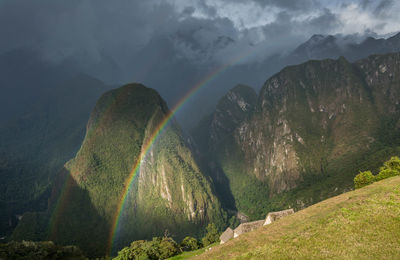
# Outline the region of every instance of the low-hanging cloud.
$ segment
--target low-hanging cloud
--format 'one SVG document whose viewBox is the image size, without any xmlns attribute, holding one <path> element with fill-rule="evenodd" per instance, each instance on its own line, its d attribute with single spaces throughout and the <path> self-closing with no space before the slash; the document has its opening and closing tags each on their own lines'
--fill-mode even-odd
<svg viewBox="0 0 400 260">
<path fill-rule="evenodd" d="M 265 60 L 268 56 L 287 53 L 315 34 L 329 34 L 352 35 L 339 39 L 343 41 L 360 40 L 367 36 L 389 36 L 400 30 L 400 2 L 391 0 L 372 1 L 368 0 L 301 0 L 297 1 L 283 0 L 251 0 L 247 1 L 235 0 L 142 0 L 70 0 L 66 1 L 44 0 L 0 0 L 0 50 L 0 54 L 15 49 L 31 49 L 40 53 L 43 59 L 56 63 L 60 63 L 68 59 L 73 59 L 94 76 L 111 83 L 120 83 L 130 81 L 142 82 L 158 90 L 171 103 L 211 71 L 227 64 L 239 66 L 257 64 Z M 257 87 L 266 79 L 267 73 L 252 74 L 241 67 L 230 74 L 221 75 L 215 84 L 225 89 L 239 82 L 247 82 Z"/>
<path fill-rule="evenodd" d="M 233 39 L 236 45 L 242 48 L 253 48 L 254 45 L 261 44 L 265 46 L 264 51 L 282 43 L 286 49 L 289 40 L 293 46 L 315 34 L 357 33 L 362 34 L 366 31 L 372 31 L 382 35 L 393 33 L 400 23 L 397 13 L 400 9 L 400 5 L 391 0 L 383 0 L 376 3 L 368 0 L 354 1 L 330 1 L 304 0 L 299 1 L 277 0 L 253 0 L 245 2 L 236 0 L 192 0 L 188 1 L 176 0 L 158 1 L 154 0 L 142 1 L 116 0 L 112 4 L 106 0 L 73 0 L 65 1 L 43 0 L 1 0 L 0 5 L 0 34 L 5 41 L 0 41 L 0 53 L 20 46 L 40 49 L 50 58 L 57 60 L 65 57 L 84 53 L 94 59 L 99 58 L 99 52 L 105 52 L 123 65 L 129 59 L 152 39 L 164 35 L 170 36 L 182 48 L 183 53 L 178 54 L 196 57 L 195 53 L 207 51 L 221 35 Z M 208 55 L 222 56 L 213 49 Z"/>
</svg>

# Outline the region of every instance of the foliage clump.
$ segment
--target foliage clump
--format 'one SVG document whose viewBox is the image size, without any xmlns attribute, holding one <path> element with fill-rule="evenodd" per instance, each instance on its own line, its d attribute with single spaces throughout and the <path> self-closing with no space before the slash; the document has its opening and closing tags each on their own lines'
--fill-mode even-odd
<svg viewBox="0 0 400 260">
<path fill-rule="evenodd" d="M 193 237 L 187 236 L 182 241 L 180 245 L 182 250 L 185 251 L 191 251 L 199 249 L 201 246 L 201 245 L 197 239 Z"/>
<path fill-rule="evenodd" d="M 372 173 L 371 171 L 363 171 L 365 172 L 360 172 L 354 179 L 355 188 L 357 189 L 368 185 L 373 183 L 375 181 L 375 177 Z"/>
<path fill-rule="evenodd" d="M 383 166 L 381 167 L 379 172 L 378 174 L 374 176 L 371 171 L 360 172 L 354 179 L 354 184 L 356 189 L 360 188 L 373 183 L 373 182 L 382 180 L 391 177 L 400 175 L 400 158 L 396 156 L 394 157 L 393 157 L 389 160 L 385 162 Z"/>
<path fill-rule="evenodd" d="M 219 241 L 219 238 L 220 234 L 217 229 L 216 225 L 212 223 L 209 223 L 206 229 L 207 232 L 206 235 L 202 238 L 202 242 L 203 246 L 207 246 L 214 243 Z"/>
<path fill-rule="evenodd" d="M 206 229 L 207 232 L 200 242 L 196 238 L 189 236 L 185 237 L 179 245 L 170 237 L 166 235 L 163 237 L 154 237 L 151 241 L 141 240 L 135 241 L 131 243 L 129 247 L 124 248 L 118 252 L 118 256 L 114 259 L 120 260 L 143 259 L 165 259 L 179 254 L 185 251 L 193 251 L 210 245 L 214 243 L 219 241 L 220 234 L 215 224 L 213 223 L 209 223 Z"/>
<path fill-rule="evenodd" d="M 169 237 L 154 237 L 152 241 L 139 240 L 132 242 L 130 246 L 124 248 L 118 252 L 118 256 L 114 259 L 122 260 L 141 259 L 165 259 L 173 256 L 179 254 L 181 250 L 177 243 L 173 239 Z"/>
<path fill-rule="evenodd" d="M 29 241 L 15 242 L 13 241 L 6 244 L 0 244 L 0 259 L 64 259 L 86 259 L 86 258 L 78 247 L 74 246 L 59 246 L 50 241 L 36 242 Z"/>
<path fill-rule="evenodd" d="M 380 171 L 376 177 L 376 181 L 377 181 L 391 177 L 395 176 L 400 175 L 400 158 L 398 157 L 393 157 L 388 161 L 383 164 L 385 165 L 380 168 Z"/>
</svg>

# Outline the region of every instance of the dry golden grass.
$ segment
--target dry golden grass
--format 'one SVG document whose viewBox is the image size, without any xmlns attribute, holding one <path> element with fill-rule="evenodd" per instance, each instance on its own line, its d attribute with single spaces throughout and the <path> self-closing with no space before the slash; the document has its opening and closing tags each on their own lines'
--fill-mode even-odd
<svg viewBox="0 0 400 260">
<path fill-rule="evenodd" d="M 394 177 L 373 184 L 366 187 L 337 196 L 321 202 L 255 231 L 245 234 L 222 245 L 216 246 L 196 258 L 202 259 L 319 259 L 323 258 L 336 259 L 400 259 L 400 177 Z"/>
</svg>

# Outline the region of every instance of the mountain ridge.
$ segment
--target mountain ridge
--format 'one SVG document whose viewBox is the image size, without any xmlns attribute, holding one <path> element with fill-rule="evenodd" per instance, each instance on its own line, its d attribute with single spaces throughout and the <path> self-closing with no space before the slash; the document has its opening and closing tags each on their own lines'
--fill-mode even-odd
<svg viewBox="0 0 400 260">
<path fill-rule="evenodd" d="M 60 244 L 70 244 L 78 240 L 78 246 L 92 257 L 106 254 L 105 249 L 110 242 L 108 235 L 115 232 L 113 252 L 134 240 L 164 235 L 165 230 L 180 238 L 186 234 L 199 235 L 209 221 L 223 227 L 227 216 L 214 193 L 211 181 L 203 174 L 183 136 L 179 126 L 175 120 L 171 120 L 147 152 L 147 147 L 144 147 L 145 140 L 152 137 L 160 124 L 169 113 L 167 105 L 157 92 L 140 84 L 130 84 L 105 93 L 98 101 L 88 122 L 86 136 L 76 156 L 65 164 L 53 193 L 47 214 L 53 211 L 58 215 L 57 233 L 43 235 L 46 239 L 50 238 Z M 121 196 L 125 189 L 126 179 L 130 177 L 138 157 L 145 154 L 145 156 L 133 176 L 134 180 L 124 200 L 124 206 L 120 213 Z M 19 240 L 29 235 L 26 222 L 33 218 L 24 216 L 12 238 Z M 70 183 L 68 196 L 64 198 L 63 185 L 59 183 Z M 109 230 L 114 227 L 114 214 L 120 214 L 116 230 Z M 57 207 L 60 200 L 65 202 L 61 213 Z M 90 228 L 96 229 L 95 233 L 90 233 Z M 97 223 L 97 229 L 93 223 Z"/>
<path fill-rule="evenodd" d="M 352 187 L 352 179 L 358 171 L 371 167 L 367 158 L 376 158 L 379 164 L 398 152 L 400 141 L 398 132 L 399 126 L 399 94 L 398 86 L 399 78 L 398 65 L 400 61 L 400 53 L 394 53 L 383 55 L 374 55 L 352 64 L 342 57 L 336 60 L 309 61 L 299 65 L 288 66 L 267 80 L 260 92 L 253 111 L 226 138 L 226 142 L 217 143 L 216 149 L 206 151 L 213 160 L 215 180 L 227 178 L 228 187 L 224 188 L 232 192 L 236 206 L 252 219 L 258 219 L 266 211 L 280 210 L 289 206 L 300 208 L 345 191 Z M 260 200 L 260 196 L 268 199 Z M 250 187 L 245 188 L 244 183 Z"/>
</svg>

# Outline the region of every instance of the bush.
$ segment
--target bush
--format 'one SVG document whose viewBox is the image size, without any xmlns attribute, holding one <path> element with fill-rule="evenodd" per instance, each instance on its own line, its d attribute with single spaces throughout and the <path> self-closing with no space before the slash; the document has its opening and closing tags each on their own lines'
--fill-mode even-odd
<svg viewBox="0 0 400 260">
<path fill-rule="evenodd" d="M 373 183 L 375 181 L 375 177 L 372 173 L 371 171 L 363 171 L 365 172 L 360 172 L 354 179 L 355 188 L 357 189 L 368 185 Z"/>
<path fill-rule="evenodd" d="M 379 174 L 375 176 L 376 181 L 378 181 L 391 177 L 395 176 L 400 174 L 400 172 L 390 169 L 382 169 L 379 173 Z"/>
<path fill-rule="evenodd" d="M 181 243 L 181 247 L 183 251 L 191 251 L 196 250 L 200 248 L 200 245 L 197 239 L 189 236 L 183 239 Z"/>
<path fill-rule="evenodd" d="M 180 253 L 180 249 L 178 245 L 172 238 L 166 237 L 162 238 L 158 237 L 154 237 L 152 241 L 147 241 L 141 240 L 132 242 L 130 246 L 124 248 L 118 252 L 118 256 L 114 259 L 126 260 L 137 259 L 165 259 L 171 257 Z"/>
<path fill-rule="evenodd" d="M 381 170 L 386 170 L 384 169 L 391 170 L 392 170 L 396 172 L 400 172 L 400 158 L 396 156 L 395 157 L 391 157 L 391 159 L 386 162 L 385 162 L 383 167 L 381 167 Z"/>
<path fill-rule="evenodd" d="M 370 184 L 376 181 L 378 181 L 391 177 L 400 175 L 400 158 L 396 156 L 395 157 L 391 157 L 391 159 L 385 162 L 383 166 L 380 168 L 380 172 L 375 176 L 371 173 L 371 171 L 360 172 L 354 179 L 355 189 L 360 188 Z"/>
<path fill-rule="evenodd" d="M 216 224 L 211 223 L 209 225 L 208 223 L 207 230 L 206 228 L 207 232 L 206 235 L 202 238 L 202 242 L 203 246 L 207 246 L 218 241 L 219 241 L 219 237 L 220 235 L 215 225 Z"/>
<path fill-rule="evenodd" d="M 400 175 L 400 158 L 398 157 L 392 157 L 391 159 L 384 163 L 384 166 L 380 168 L 380 171 L 376 178 L 377 181 L 391 177 L 395 176 Z"/>
<path fill-rule="evenodd" d="M 162 238 L 159 244 L 159 250 L 158 259 L 165 259 L 171 257 L 180 253 L 181 252 L 180 248 L 176 242 L 171 238 L 167 237 L 163 238 Z"/>
</svg>

